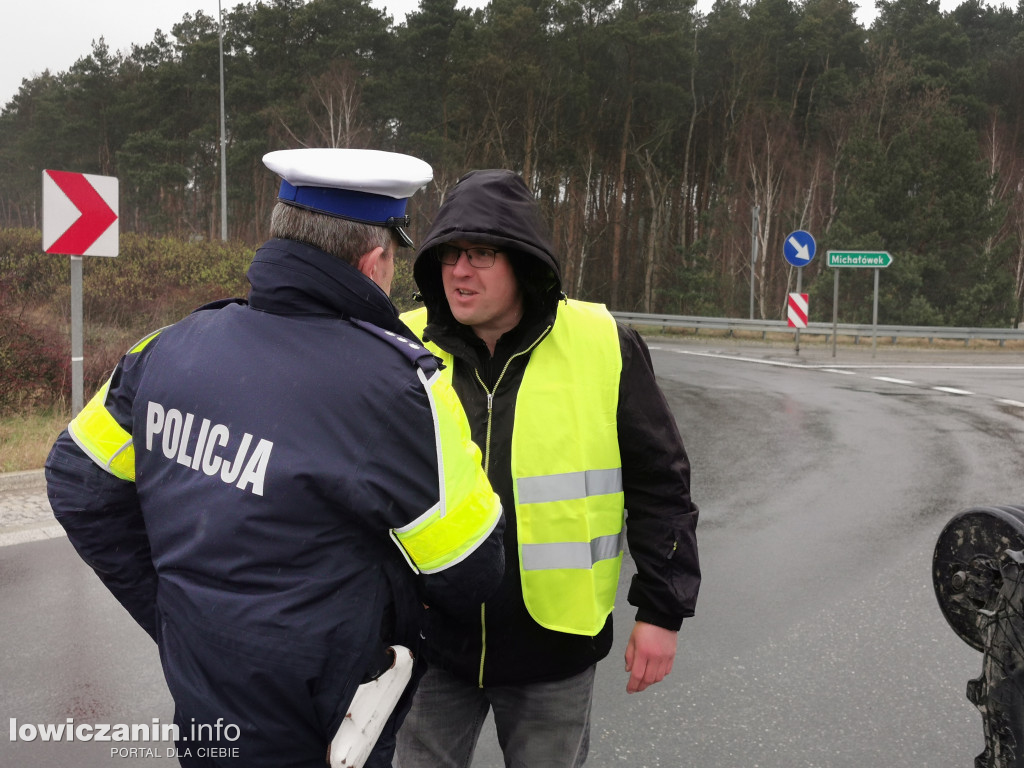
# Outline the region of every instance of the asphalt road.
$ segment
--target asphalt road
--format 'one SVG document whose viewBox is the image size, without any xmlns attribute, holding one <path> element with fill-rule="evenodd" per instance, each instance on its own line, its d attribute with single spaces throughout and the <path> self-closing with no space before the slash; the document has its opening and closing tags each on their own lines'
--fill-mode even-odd
<svg viewBox="0 0 1024 768">
<path fill-rule="evenodd" d="M 675 669 L 669 679 L 642 694 L 626 695 L 622 656 L 633 614 L 623 597 L 616 609 L 616 646 L 597 674 L 590 766 L 738 768 L 969 767 L 984 745 L 980 713 L 963 696 L 968 680 L 981 674 L 981 656 L 957 637 L 939 613 L 931 581 L 931 557 L 938 534 L 953 514 L 972 505 L 1024 503 L 1024 353 L 852 348 L 803 348 L 650 339 L 655 366 L 693 462 L 693 495 L 702 510 L 699 533 L 704 581 L 695 618 L 684 622 Z M 8 723 L 121 722 L 170 721 L 171 704 L 161 678 L 155 648 L 77 559 L 65 538 L 35 540 L 50 522 L 16 510 L 0 496 L 0 726 L 0 765 L 101 767 L 175 764 L 165 757 L 111 757 L 109 744 L 11 741 Z M 502 765 L 493 735 L 485 735 L 473 764 L 477 768 Z M 23 510 L 40 499 L 30 493 L 14 505 Z M 622 584 L 632 572 L 627 558 Z"/>
</svg>

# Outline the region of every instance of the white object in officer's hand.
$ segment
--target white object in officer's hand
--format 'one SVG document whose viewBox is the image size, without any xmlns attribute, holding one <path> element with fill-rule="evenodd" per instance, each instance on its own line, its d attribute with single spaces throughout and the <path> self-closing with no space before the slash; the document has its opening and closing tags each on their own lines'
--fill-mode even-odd
<svg viewBox="0 0 1024 768">
<path fill-rule="evenodd" d="M 379 677 L 358 687 L 346 715 L 328 748 L 327 761 L 331 768 L 361 768 L 370 755 L 387 721 L 401 697 L 411 677 L 413 666 L 413 654 L 408 648 L 397 645 L 388 649 L 394 656 L 393 665 Z"/>
</svg>

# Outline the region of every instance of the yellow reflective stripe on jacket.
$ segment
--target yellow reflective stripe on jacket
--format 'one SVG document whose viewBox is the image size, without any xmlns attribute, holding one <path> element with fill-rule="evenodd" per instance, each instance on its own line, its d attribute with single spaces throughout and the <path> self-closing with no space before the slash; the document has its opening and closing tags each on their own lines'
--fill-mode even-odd
<svg viewBox="0 0 1024 768">
<path fill-rule="evenodd" d="M 106 408 L 106 400 L 112 376 L 68 425 L 69 434 L 79 447 L 100 467 L 121 479 L 135 482 L 135 456 L 132 435 L 120 426 Z M 159 335 L 161 329 L 148 335 L 135 344 L 127 354 L 137 354 Z"/>
<path fill-rule="evenodd" d="M 533 619 L 550 630 L 593 636 L 601 630 L 614 605 L 623 551 L 624 518 L 621 461 L 618 446 L 617 415 L 621 354 L 616 323 L 604 306 L 576 301 L 560 303 L 552 332 L 533 352 L 518 393 L 512 443 L 512 467 L 524 602 Z"/>
<path fill-rule="evenodd" d="M 161 328 L 151 333 L 144 337 L 139 341 L 129 350 L 127 354 L 136 354 L 141 351 L 165 329 Z"/>
<path fill-rule="evenodd" d="M 68 426 L 69 434 L 80 448 L 99 466 L 119 478 L 134 482 L 135 478 L 135 454 L 131 435 L 118 424 L 105 407 L 105 403 L 110 384 L 109 379 Z"/>
<path fill-rule="evenodd" d="M 455 565 L 475 550 L 490 534 L 500 519 L 501 506 L 482 469 L 480 449 L 471 441 L 469 422 L 450 382 L 450 378 L 436 373 L 429 379 L 419 371 L 430 401 L 434 419 L 439 476 L 440 498 L 437 505 L 412 523 L 393 532 L 417 570 L 426 573 L 436 572 Z"/>
</svg>

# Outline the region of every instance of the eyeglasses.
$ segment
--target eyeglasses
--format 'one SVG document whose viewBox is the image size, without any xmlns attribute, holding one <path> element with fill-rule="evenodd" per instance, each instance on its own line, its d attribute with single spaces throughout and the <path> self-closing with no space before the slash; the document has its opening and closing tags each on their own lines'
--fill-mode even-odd
<svg viewBox="0 0 1024 768">
<path fill-rule="evenodd" d="M 466 254 L 469 263 L 473 268 L 484 269 L 493 267 L 498 250 L 484 247 L 459 248 L 451 245 L 442 245 L 437 250 L 437 258 L 442 265 L 455 266 L 462 254 Z"/>
</svg>

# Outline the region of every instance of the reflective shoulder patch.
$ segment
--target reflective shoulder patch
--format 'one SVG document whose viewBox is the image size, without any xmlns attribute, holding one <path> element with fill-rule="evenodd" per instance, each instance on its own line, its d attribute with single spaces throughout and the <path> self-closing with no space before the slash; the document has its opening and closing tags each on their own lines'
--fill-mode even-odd
<svg viewBox="0 0 1024 768">
<path fill-rule="evenodd" d="M 105 403 L 110 384 L 109 379 L 75 417 L 68 426 L 69 434 L 82 451 L 104 470 L 123 480 L 135 482 L 135 457 L 132 436 L 120 426 L 106 408 Z"/>
<path fill-rule="evenodd" d="M 127 354 L 136 354 L 140 352 L 165 329 L 161 328 L 147 335 L 137 342 L 128 350 Z"/>
</svg>

